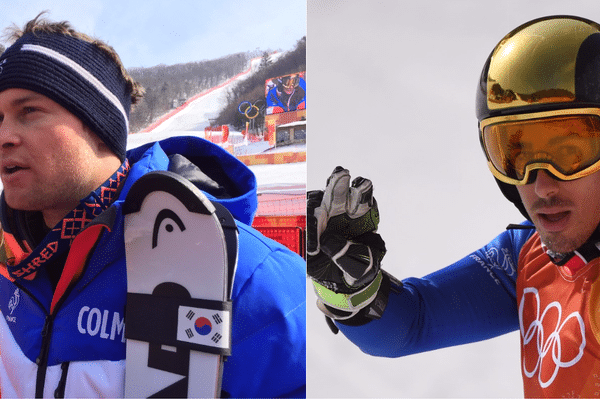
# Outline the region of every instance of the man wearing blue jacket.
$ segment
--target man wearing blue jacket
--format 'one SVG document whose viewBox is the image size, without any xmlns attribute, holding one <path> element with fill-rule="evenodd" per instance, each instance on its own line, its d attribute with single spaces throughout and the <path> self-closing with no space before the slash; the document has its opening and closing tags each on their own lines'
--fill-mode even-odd
<svg viewBox="0 0 600 400">
<path fill-rule="evenodd" d="M 129 76 L 112 48 L 72 29 L 68 23 L 52 23 L 39 16 L 13 35 L 14 42 L 0 57 L 0 175 L 3 185 L 0 213 L 2 225 L 2 245 L 0 275 L 0 389 L 3 397 L 122 397 L 124 393 L 125 349 L 124 325 L 127 287 L 123 230 L 123 203 L 132 184 L 147 172 L 167 170 L 181 174 L 198 186 L 209 198 L 226 206 L 235 218 L 239 233 L 239 260 L 233 288 L 232 354 L 225 363 L 222 381 L 223 396 L 239 397 L 305 397 L 305 265 L 302 258 L 250 227 L 257 204 L 255 177 L 242 163 L 218 147 L 199 138 L 171 138 L 126 152 L 129 109 L 144 92 Z"/>
<path fill-rule="evenodd" d="M 408 278 L 400 282 L 380 268 L 387 248 L 377 232 L 379 216 L 370 179 L 358 178 L 351 182 L 349 171 L 338 166 L 329 178 L 325 190 L 309 192 L 307 222 L 308 273 L 313 279 L 319 309 L 325 313 L 333 330 L 340 331 L 366 353 L 377 356 L 398 357 L 488 339 L 516 330 L 520 330 L 521 368 L 525 398 L 599 397 L 600 337 L 600 130 L 600 24 L 584 18 L 568 16 L 549 16 L 530 21 L 509 32 L 495 47 L 485 63 L 477 87 L 476 108 L 479 125 L 479 139 L 490 169 L 504 196 L 515 205 L 528 221 L 518 225 L 512 225 L 485 246 L 453 264 L 421 278 Z"/>
</svg>

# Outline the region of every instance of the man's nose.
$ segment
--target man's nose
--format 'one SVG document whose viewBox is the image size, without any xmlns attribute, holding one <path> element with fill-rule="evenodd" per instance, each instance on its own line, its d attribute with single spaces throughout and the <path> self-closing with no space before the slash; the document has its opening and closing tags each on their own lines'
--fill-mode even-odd
<svg viewBox="0 0 600 400">
<path fill-rule="evenodd" d="M 7 148 L 12 147 L 19 142 L 19 138 L 16 132 L 15 128 L 7 119 L 0 116 L 0 148 Z"/>
<path fill-rule="evenodd" d="M 535 192 L 539 198 L 549 198 L 554 196 L 558 193 L 559 189 L 559 182 L 546 171 L 544 170 L 538 170 L 536 175 L 537 175 L 534 183 L 535 187 Z"/>
</svg>

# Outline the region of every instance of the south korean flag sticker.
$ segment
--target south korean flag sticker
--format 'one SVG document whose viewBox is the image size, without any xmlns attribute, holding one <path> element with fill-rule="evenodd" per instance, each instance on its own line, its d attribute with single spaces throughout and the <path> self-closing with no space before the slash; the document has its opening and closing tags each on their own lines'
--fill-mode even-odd
<svg viewBox="0 0 600 400">
<path fill-rule="evenodd" d="M 230 311 L 225 311 L 183 306 L 179 306 L 178 315 L 177 340 L 189 343 L 221 349 L 228 349 L 230 346 Z"/>
</svg>

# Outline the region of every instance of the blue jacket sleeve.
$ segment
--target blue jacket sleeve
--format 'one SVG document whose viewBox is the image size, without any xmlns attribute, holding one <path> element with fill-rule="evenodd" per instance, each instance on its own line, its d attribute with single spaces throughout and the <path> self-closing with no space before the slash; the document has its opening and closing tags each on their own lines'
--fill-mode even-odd
<svg viewBox="0 0 600 400">
<path fill-rule="evenodd" d="M 304 259 L 278 243 L 261 235 L 256 230 L 240 223 L 239 258 L 233 292 L 232 354 L 224 365 L 223 388 L 232 398 L 247 398 L 306 397 L 306 269 Z"/>
<path fill-rule="evenodd" d="M 533 229 L 506 230 L 487 245 L 452 265 L 419 279 L 409 278 L 403 281 L 403 287 L 390 293 L 387 307 L 381 319 L 356 327 L 338 324 L 341 331 L 364 352 L 375 356 L 396 357 L 488 339 L 518 329 L 518 319 L 516 297 L 516 281 L 519 252 L 524 243 L 534 233 Z"/>
</svg>

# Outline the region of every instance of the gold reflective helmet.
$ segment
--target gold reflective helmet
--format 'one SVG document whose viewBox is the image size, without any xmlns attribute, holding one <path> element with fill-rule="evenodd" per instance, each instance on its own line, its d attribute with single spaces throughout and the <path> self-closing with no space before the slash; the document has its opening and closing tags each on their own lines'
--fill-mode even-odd
<svg viewBox="0 0 600 400">
<path fill-rule="evenodd" d="M 504 195 L 529 219 L 515 186 L 534 182 L 538 169 L 546 170 L 559 180 L 577 179 L 600 170 L 600 25 L 587 19 L 570 16 L 551 16 L 533 20 L 518 27 L 503 38 L 494 49 L 485 63 L 477 89 L 476 112 L 479 123 L 480 141 L 488 161 L 488 165 Z"/>
</svg>

